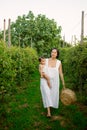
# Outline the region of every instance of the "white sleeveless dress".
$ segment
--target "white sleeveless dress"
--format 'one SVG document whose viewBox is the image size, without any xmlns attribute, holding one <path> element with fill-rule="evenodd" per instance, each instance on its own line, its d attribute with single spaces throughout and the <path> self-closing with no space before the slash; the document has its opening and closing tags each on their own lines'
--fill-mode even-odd
<svg viewBox="0 0 87 130">
<path fill-rule="evenodd" d="M 40 88 L 42 96 L 43 103 L 44 107 L 45 108 L 49 107 L 58 108 L 59 104 L 59 67 L 61 63 L 61 61 L 59 60 L 57 60 L 56 65 L 55 67 L 48 67 L 48 59 L 46 59 L 46 66 L 45 73 L 50 77 L 50 81 L 51 87 L 50 89 L 47 83 L 47 80 L 45 78 L 41 78 L 40 83 Z"/>
</svg>

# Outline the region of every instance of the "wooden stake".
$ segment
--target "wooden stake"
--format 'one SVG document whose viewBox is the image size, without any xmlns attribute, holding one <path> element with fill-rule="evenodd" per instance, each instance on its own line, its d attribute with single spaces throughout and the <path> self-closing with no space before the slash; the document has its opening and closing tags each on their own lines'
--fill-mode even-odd
<svg viewBox="0 0 87 130">
<path fill-rule="evenodd" d="M 11 19 L 9 19 L 8 22 L 8 45 L 10 48 L 11 44 L 11 38 L 10 25 Z"/>
<path fill-rule="evenodd" d="M 4 39 L 3 37 L 5 43 L 6 33 L 6 20 L 4 18 L 4 37 L 3 35 Z"/>
<path fill-rule="evenodd" d="M 83 43 L 84 33 L 84 11 L 82 11 L 82 15 L 81 24 L 81 45 Z"/>
</svg>

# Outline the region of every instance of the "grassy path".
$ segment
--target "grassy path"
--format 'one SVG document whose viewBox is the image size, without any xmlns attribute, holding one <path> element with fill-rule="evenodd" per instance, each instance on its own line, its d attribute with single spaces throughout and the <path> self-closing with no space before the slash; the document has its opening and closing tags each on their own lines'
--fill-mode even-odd
<svg viewBox="0 0 87 130">
<path fill-rule="evenodd" d="M 71 130 L 86 130 L 87 126 L 86 128 L 87 123 L 87 119 L 81 111 L 80 112 L 77 105 L 64 106 L 60 101 L 60 105 L 59 109 L 52 109 L 52 115 L 54 115 L 50 119 L 46 117 L 46 111 L 43 107 L 40 90 L 39 85 L 39 76 L 40 75 L 36 74 L 27 85 L 21 86 L 23 87 L 18 88 L 17 93 L 11 97 L 11 101 L 9 103 L 6 108 L 6 113 L 7 113 L 5 118 L 3 118 L 3 121 L 0 121 L 0 130 Z"/>
</svg>

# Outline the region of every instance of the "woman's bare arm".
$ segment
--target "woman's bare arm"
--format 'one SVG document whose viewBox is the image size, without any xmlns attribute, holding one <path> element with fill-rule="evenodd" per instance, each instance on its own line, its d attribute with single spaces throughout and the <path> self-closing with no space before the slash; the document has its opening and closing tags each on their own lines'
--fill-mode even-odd
<svg viewBox="0 0 87 130">
<path fill-rule="evenodd" d="M 64 88 L 65 88 L 65 84 L 64 79 L 62 68 L 62 64 L 60 64 L 59 68 L 59 72 L 62 83 Z"/>
</svg>

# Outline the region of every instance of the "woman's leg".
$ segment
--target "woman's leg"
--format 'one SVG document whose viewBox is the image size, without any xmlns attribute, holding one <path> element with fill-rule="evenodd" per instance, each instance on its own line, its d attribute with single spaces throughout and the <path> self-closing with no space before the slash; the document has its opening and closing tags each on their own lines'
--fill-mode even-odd
<svg viewBox="0 0 87 130">
<path fill-rule="evenodd" d="M 47 109 L 47 117 L 51 117 L 51 111 L 49 106 Z"/>
</svg>

